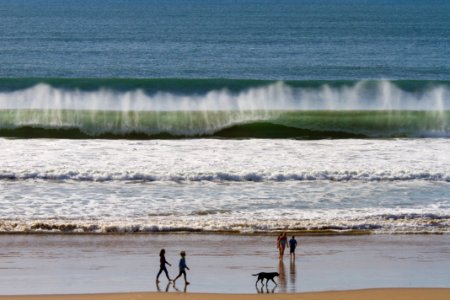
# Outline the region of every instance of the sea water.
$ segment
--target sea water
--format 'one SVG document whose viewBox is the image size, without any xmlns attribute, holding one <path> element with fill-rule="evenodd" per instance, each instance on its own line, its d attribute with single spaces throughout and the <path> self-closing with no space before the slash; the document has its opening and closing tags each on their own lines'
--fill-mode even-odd
<svg viewBox="0 0 450 300">
<path fill-rule="evenodd" d="M 447 1 L 370 1 L 356 0 L 334 1 L 223 1 L 177 0 L 165 2 L 104 0 L 100 1 L 1 1 L 0 13 L 0 232 L 77 232 L 98 233 L 121 232 L 274 232 L 283 230 L 337 232 L 417 233 L 450 233 L 450 52 L 448 35 L 450 7 Z"/>
<path fill-rule="evenodd" d="M 375 78 L 437 80 L 448 80 L 450 75 L 450 53 L 448 36 L 450 3 L 445 0 L 307 0 L 244 0 L 173 0 L 169 1 L 147 0 L 47 1 L 3 0 L 0 5 L 0 64 L 2 77 L 31 77 L 184 78 L 297 79 L 371 79 Z"/>
</svg>

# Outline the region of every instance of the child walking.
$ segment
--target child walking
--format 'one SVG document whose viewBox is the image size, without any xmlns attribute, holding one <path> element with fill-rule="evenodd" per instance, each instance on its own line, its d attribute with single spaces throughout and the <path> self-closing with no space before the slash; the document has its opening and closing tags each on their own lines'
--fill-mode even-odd
<svg viewBox="0 0 450 300">
<path fill-rule="evenodd" d="M 291 259 L 295 259 L 295 250 L 297 246 L 297 242 L 295 238 L 295 236 L 291 236 L 293 237 L 289 240 L 290 251 L 290 255 Z"/>
<path fill-rule="evenodd" d="M 159 283 L 159 277 L 164 270 L 166 276 L 169 281 L 171 281 L 170 276 L 169 278 L 168 272 L 166 266 L 167 263 L 170 267 L 171 265 L 170 263 L 166 261 L 165 256 L 165 249 L 161 249 L 159 256 L 160 256 L 160 269 L 157 275 L 156 282 Z"/>
<path fill-rule="evenodd" d="M 175 281 L 183 274 L 185 282 L 186 285 L 191 284 L 187 281 L 186 277 L 186 273 L 185 269 L 190 270 L 186 263 L 185 257 L 186 255 L 185 251 L 181 251 L 180 253 L 181 257 L 179 264 L 179 270 L 180 270 L 179 274 L 173 281 L 173 282 L 175 286 Z"/>
</svg>

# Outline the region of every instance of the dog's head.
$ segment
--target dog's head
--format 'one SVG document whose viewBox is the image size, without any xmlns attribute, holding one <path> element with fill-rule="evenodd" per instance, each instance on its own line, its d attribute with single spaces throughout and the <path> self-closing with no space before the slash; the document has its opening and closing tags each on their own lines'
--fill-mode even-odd
<svg viewBox="0 0 450 300">
<path fill-rule="evenodd" d="M 279 273 L 278 272 L 274 272 L 274 276 L 279 276 Z"/>
</svg>

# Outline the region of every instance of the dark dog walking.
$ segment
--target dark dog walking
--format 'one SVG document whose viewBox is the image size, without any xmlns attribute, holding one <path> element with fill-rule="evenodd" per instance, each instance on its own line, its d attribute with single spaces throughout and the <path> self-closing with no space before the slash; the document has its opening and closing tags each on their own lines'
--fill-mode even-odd
<svg viewBox="0 0 450 300">
<path fill-rule="evenodd" d="M 267 285 L 269 280 L 271 280 L 276 284 L 274 285 L 279 285 L 274 281 L 274 277 L 279 276 L 279 273 L 277 272 L 268 272 L 270 273 L 263 272 L 259 272 L 261 273 L 253 274 L 253 276 L 258 276 L 257 280 L 255 284 L 256 286 L 261 279 L 261 282 L 264 286 L 264 284 L 263 280 L 266 279 L 266 285 Z"/>
</svg>

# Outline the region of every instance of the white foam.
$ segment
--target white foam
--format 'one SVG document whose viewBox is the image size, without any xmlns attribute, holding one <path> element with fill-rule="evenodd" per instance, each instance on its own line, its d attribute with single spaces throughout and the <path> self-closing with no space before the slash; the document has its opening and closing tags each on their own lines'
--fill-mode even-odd
<svg viewBox="0 0 450 300">
<path fill-rule="evenodd" d="M 450 143 L 445 139 L 387 140 L 326 140 L 322 141 L 270 140 L 203 140 L 153 141 L 134 142 L 117 140 L 20 140 L 0 139 L 0 146 L 3 150 L 0 154 L 0 179 L 29 179 L 95 181 L 220 181 L 294 181 L 317 180 L 345 181 L 350 180 L 375 181 L 429 180 L 434 181 L 450 181 L 450 163 L 447 156 L 450 151 Z"/>
<path fill-rule="evenodd" d="M 278 82 L 261 87 L 254 87 L 235 93 L 226 89 L 212 90 L 203 94 L 184 95 L 168 92 L 158 92 L 154 94 L 148 94 L 139 89 L 123 92 L 103 88 L 93 91 L 84 91 L 76 89 L 65 89 L 57 88 L 41 83 L 27 89 L 9 92 L 0 92 L 0 109 L 77 110 L 83 110 L 102 111 L 109 110 L 126 112 L 131 111 L 228 111 L 232 110 L 243 111 L 266 110 L 411 110 L 442 111 L 450 109 L 450 91 L 447 87 L 438 85 L 420 92 L 411 92 L 400 89 L 394 84 L 388 81 L 369 82 L 361 81 L 353 85 L 335 87 L 325 84 L 319 87 L 311 88 L 304 87 L 300 88 L 292 87 L 282 82 Z"/>
<path fill-rule="evenodd" d="M 113 231 L 210 230 L 268 231 L 284 229 L 308 229 L 334 227 L 346 230 L 353 228 L 367 228 L 381 232 L 449 232 L 450 201 L 449 188 L 450 163 L 448 156 L 450 145 L 446 139 L 346 140 L 299 141 L 293 140 L 157 140 L 149 141 L 103 140 L 88 140 L 0 139 L 0 173 L 4 177 L 0 182 L 0 231 L 61 230 L 105 232 Z"/>
</svg>

